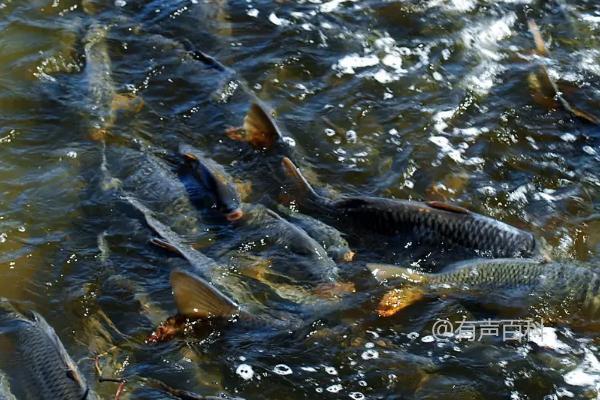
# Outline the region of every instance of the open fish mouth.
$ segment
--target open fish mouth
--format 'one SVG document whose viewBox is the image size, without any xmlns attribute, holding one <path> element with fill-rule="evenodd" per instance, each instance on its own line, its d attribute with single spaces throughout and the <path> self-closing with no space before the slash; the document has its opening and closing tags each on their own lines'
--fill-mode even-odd
<svg viewBox="0 0 600 400">
<path fill-rule="evenodd" d="M 227 220 L 231 222 L 234 222 L 239 220 L 244 216 L 244 212 L 239 208 L 238 208 L 233 211 L 228 213 L 225 215 Z"/>
</svg>

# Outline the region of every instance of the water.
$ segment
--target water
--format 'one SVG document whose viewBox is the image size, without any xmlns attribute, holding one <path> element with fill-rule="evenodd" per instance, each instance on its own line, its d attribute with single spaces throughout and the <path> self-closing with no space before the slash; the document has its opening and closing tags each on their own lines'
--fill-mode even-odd
<svg viewBox="0 0 600 400">
<path fill-rule="evenodd" d="M 561 328 L 547 328 L 548 340 L 518 344 L 489 339 L 482 341 L 434 340 L 431 330 L 436 318 L 482 317 L 462 306 L 442 301 L 418 305 L 394 319 L 377 319 L 374 311 L 381 291 L 364 270 L 363 261 L 416 262 L 401 249 L 354 239 L 359 261 L 344 267 L 342 277 L 357 284 L 357 292 L 330 311 L 304 314 L 305 326 L 293 332 L 238 331 L 227 327 L 155 347 L 143 341 L 157 324 L 175 311 L 167 278 L 170 269 L 186 263 L 146 244 L 152 234 L 139 216 L 115 195 L 119 183 L 134 189 L 173 230 L 214 258 L 235 241 L 237 232 L 189 209 L 167 182 L 143 181 L 157 176 L 153 157 L 161 161 L 182 142 L 192 144 L 223 165 L 238 180 L 252 183 L 255 190 L 246 201 L 257 201 L 264 187 L 274 186 L 266 174 L 256 175 L 260 154 L 226 138 L 224 130 L 241 124 L 249 100 L 228 76 L 186 56 L 181 47 L 185 39 L 238 72 L 259 97 L 272 106 L 298 149 L 300 166 L 311 171 L 311 179 L 332 192 L 374 194 L 389 197 L 451 201 L 531 231 L 544 240 L 552 258 L 596 264 L 600 261 L 600 128 L 572 118 L 562 109 L 548 110 L 532 100 L 528 77 L 536 69 L 525 14 L 536 19 L 551 50 L 550 74 L 578 88 L 573 99 L 591 112 L 598 100 L 600 9 L 595 2 L 447 0 L 415 1 L 146 1 L 5 1 L 0 3 L 0 177 L 0 295 L 39 311 L 54 327 L 90 382 L 95 380 L 93 353 L 102 353 L 103 374 L 128 378 L 125 397 L 134 398 L 165 398 L 148 386 L 146 378 L 159 379 L 175 387 L 209 395 L 223 392 L 248 398 L 299 398 L 516 399 L 599 398 L 600 388 L 598 337 Z M 143 98 L 143 109 L 114 112 L 114 122 L 91 99 L 84 47 L 86 34 L 95 23 L 108 28 L 106 42 L 115 92 Z M 249 301 L 271 308 L 299 311 L 261 286 L 239 279 Z M 94 390 L 108 399 L 116 393 L 116 383 L 97 383 Z M 446 258 L 429 259 L 427 249 L 418 251 L 422 265 L 444 265 Z M 109 134 L 97 136 L 99 126 Z M 285 252 L 273 256 L 285 260 Z"/>
</svg>

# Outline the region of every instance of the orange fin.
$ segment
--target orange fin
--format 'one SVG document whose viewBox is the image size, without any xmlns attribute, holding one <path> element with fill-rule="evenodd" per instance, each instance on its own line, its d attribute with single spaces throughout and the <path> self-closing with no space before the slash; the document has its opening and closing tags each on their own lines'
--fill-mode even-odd
<svg viewBox="0 0 600 400">
<path fill-rule="evenodd" d="M 534 39 L 537 54 L 541 56 L 549 56 L 549 52 L 546 46 L 541 34 L 538 26 L 536 22 L 532 19 L 528 19 L 528 26 L 531 33 Z"/>
<path fill-rule="evenodd" d="M 384 317 L 389 317 L 406 308 L 425 297 L 425 293 L 422 288 L 413 286 L 408 286 L 401 288 L 392 290 L 384 295 L 379 304 L 377 310 L 379 316 Z"/>
<path fill-rule="evenodd" d="M 139 112 L 144 106 L 144 102 L 142 98 L 128 93 L 126 94 L 117 94 L 113 97 L 111 107 L 114 110 L 120 110 L 131 111 L 135 113 Z"/>
<path fill-rule="evenodd" d="M 432 208 L 433 208 L 450 212 L 462 214 L 468 214 L 471 212 L 470 211 L 462 207 L 455 205 L 442 202 L 438 201 L 429 201 L 425 203 L 427 204 L 426 205 Z"/>
<path fill-rule="evenodd" d="M 228 129 L 227 136 L 234 140 L 249 142 L 253 147 L 263 149 L 268 149 L 272 148 L 274 144 L 281 136 L 280 132 L 271 117 L 261 106 L 256 103 L 252 103 L 248 112 L 244 119 L 242 129 Z"/>
</svg>

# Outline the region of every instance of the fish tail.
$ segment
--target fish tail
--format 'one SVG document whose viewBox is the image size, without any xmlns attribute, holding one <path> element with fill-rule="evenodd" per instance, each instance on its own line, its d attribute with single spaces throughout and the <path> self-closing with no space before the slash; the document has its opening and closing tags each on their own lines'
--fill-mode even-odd
<svg viewBox="0 0 600 400">
<path fill-rule="evenodd" d="M 282 161 L 282 165 L 285 173 L 293 180 L 296 186 L 299 190 L 303 196 L 314 202 L 323 202 L 324 198 L 316 192 L 307 180 L 302 174 L 298 167 L 287 157 L 283 157 Z"/>
<path fill-rule="evenodd" d="M 189 272 L 184 271 L 180 269 L 176 269 L 171 273 L 170 280 L 176 305 L 180 315 L 198 318 L 221 317 L 229 318 L 238 314 L 239 306 L 231 299 L 205 280 Z"/>
</svg>

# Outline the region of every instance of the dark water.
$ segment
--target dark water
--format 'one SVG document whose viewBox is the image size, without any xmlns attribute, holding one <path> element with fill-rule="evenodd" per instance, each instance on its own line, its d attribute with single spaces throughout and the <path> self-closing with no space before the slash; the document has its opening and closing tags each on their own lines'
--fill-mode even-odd
<svg viewBox="0 0 600 400">
<path fill-rule="evenodd" d="M 100 352 L 104 374 L 129 379 L 124 398 L 166 398 L 149 388 L 145 379 L 159 379 L 172 386 L 208 395 L 223 393 L 249 398 L 530 399 L 599 398 L 600 368 L 597 336 L 574 332 L 563 326 L 549 329 L 550 339 L 541 343 L 506 343 L 494 338 L 482 341 L 432 340 L 431 329 L 436 318 L 489 317 L 443 301 L 419 305 L 392 319 L 378 319 L 374 310 L 382 291 L 364 270 L 364 261 L 422 262 L 422 266 L 443 265 L 455 257 L 451 253 L 428 257 L 431 248 L 408 252 L 397 245 L 352 238 L 359 260 L 341 267 L 342 279 L 354 282 L 359 290 L 333 308 L 310 310 L 275 297 L 266 287 L 232 274 L 232 287 L 240 302 L 288 311 L 306 321 L 300 329 L 274 331 L 260 327 L 249 331 L 227 326 L 163 345 L 145 345 L 144 340 L 159 322 L 175 312 L 168 282 L 169 270 L 187 263 L 147 245 L 152 234 L 141 216 L 119 197 L 119 187 L 142 199 L 156 217 L 198 248 L 225 265 L 233 260 L 225 252 L 244 244 L 243 232 L 214 220 L 189 205 L 167 159 L 182 141 L 192 145 L 220 163 L 240 182 L 250 182 L 253 190 L 245 201 L 255 202 L 278 185 L 264 169 L 264 154 L 224 136 L 225 129 L 241 124 L 250 100 L 232 76 L 197 61 L 182 49 L 185 41 L 231 67 L 276 113 L 298 153 L 297 164 L 310 171 L 310 179 L 333 192 L 370 194 L 400 198 L 448 200 L 536 233 L 553 259 L 582 261 L 592 268 L 600 261 L 600 128 L 571 117 L 561 108 L 549 110 L 534 101 L 529 77 L 539 62 L 547 62 L 551 74 L 575 87 L 574 103 L 596 112 L 600 93 L 600 7 L 595 1 L 461 0 L 393 1 L 201 1 L 6 1 L 0 4 L 0 295 L 40 312 L 51 323 L 90 381 L 95 382 L 92 355 Z M 90 91 L 95 79 L 116 92 L 143 98 L 142 109 L 103 114 L 110 107 Z M 105 46 L 109 57 L 108 74 L 93 75 L 85 49 L 94 27 L 106 28 Z M 534 59 L 525 15 L 537 20 L 553 54 L 551 61 Z M 117 389 L 114 383 L 93 384 L 100 395 L 110 399 Z M 283 250 L 270 255 L 294 265 Z M 103 128 L 106 140 L 91 140 Z"/>
</svg>

